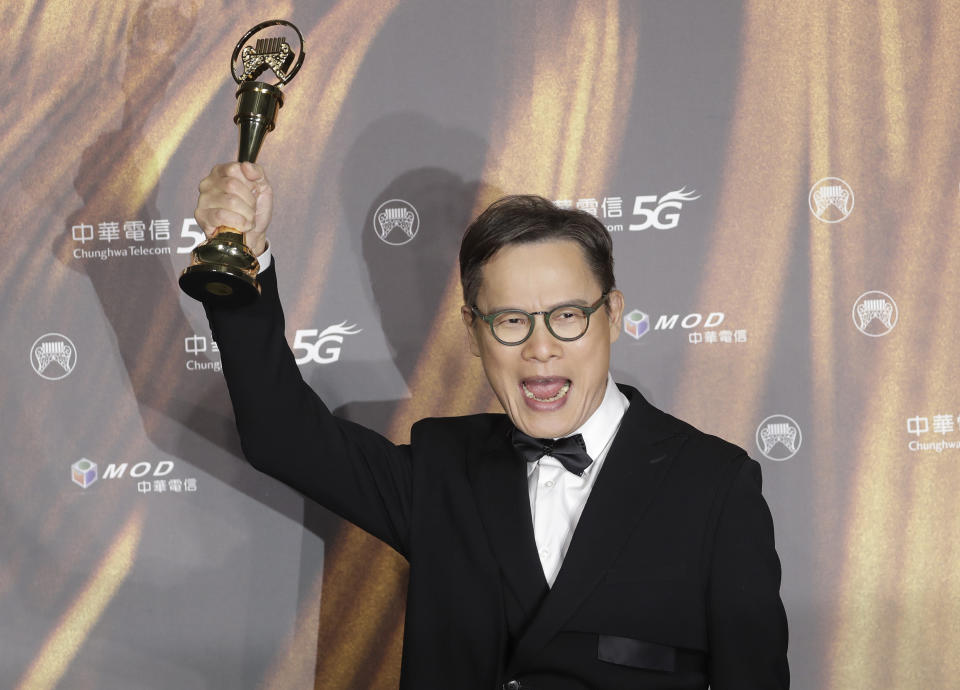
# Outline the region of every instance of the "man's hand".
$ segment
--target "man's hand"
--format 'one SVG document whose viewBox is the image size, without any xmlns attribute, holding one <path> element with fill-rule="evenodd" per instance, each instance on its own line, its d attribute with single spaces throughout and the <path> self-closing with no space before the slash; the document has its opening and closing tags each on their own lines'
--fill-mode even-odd
<svg viewBox="0 0 960 690">
<path fill-rule="evenodd" d="M 245 233 L 245 241 L 252 252 L 258 256 L 266 249 L 266 232 L 272 213 L 273 191 L 264 171 L 260 166 L 249 162 L 241 163 L 233 162 L 214 166 L 209 175 L 200 182 L 198 202 L 195 212 L 195 218 L 207 236 L 212 237 L 217 226 L 227 226 Z"/>
</svg>

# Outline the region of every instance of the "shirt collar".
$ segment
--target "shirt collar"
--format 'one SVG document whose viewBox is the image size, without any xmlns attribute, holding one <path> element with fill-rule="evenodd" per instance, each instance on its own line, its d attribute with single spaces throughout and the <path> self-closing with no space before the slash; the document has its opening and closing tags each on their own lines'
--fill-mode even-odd
<svg viewBox="0 0 960 690">
<path fill-rule="evenodd" d="M 608 372 L 606 389 L 600 405 L 581 427 L 577 428 L 573 433 L 580 433 L 583 437 L 588 455 L 593 459 L 597 460 L 609 444 L 616 432 L 624 414 L 629 406 L 629 401 L 619 389 L 613 380 L 612 376 Z"/>
<path fill-rule="evenodd" d="M 593 461 L 584 471 L 583 478 L 600 470 L 611 442 L 630 403 L 628 399 L 619 389 L 613 380 L 612 376 L 608 373 L 606 389 L 601 403 L 585 423 L 569 435 L 578 433 L 583 436 L 587 453 Z M 559 461 L 549 456 L 545 456 L 535 463 L 527 463 L 527 477 L 531 476 L 541 464 L 562 467 Z"/>
</svg>

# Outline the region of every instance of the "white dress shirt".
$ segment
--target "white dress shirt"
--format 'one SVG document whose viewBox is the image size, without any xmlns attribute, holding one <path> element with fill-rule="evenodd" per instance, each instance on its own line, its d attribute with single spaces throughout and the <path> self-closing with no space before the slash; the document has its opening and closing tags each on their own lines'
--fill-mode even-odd
<svg viewBox="0 0 960 690">
<path fill-rule="evenodd" d="M 594 460 L 580 477 L 566 470 L 555 457 L 545 456 L 535 463 L 528 463 L 528 485 L 536 544 L 547 582 L 552 587 L 564 559 L 580 517 L 629 402 L 616 386 L 609 373 L 603 400 L 598 408 L 581 427 L 573 432 L 582 434 L 588 455 Z"/>
<path fill-rule="evenodd" d="M 260 267 L 258 273 L 258 275 L 263 272 L 269 267 L 272 260 L 272 255 L 269 243 L 267 243 L 263 252 L 257 257 Z"/>
</svg>

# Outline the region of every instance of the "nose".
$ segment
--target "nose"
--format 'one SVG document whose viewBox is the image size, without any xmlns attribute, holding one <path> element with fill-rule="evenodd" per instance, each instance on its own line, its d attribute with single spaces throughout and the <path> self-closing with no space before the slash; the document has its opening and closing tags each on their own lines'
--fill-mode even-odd
<svg viewBox="0 0 960 690">
<path fill-rule="evenodd" d="M 544 321 L 545 315 L 539 313 L 540 319 L 535 317 L 533 334 L 521 345 L 523 359 L 545 362 L 562 354 L 562 343 L 550 334 Z"/>
</svg>

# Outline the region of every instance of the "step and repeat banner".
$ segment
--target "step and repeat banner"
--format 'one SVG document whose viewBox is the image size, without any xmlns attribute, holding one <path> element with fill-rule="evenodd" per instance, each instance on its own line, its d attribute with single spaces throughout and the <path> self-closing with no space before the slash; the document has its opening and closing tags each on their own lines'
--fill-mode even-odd
<svg viewBox="0 0 960 690">
<path fill-rule="evenodd" d="M 480 209 L 503 193 L 535 193 L 600 217 L 614 239 L 618 282 L 628 305 L 612 362 L 615 379 L 638 387 L 655 405 L 746 448 L 762 465 L 781 558 L 794 688 L 949 688 L 960 674 L 960 509 L 960 308 L 960 136 L 960 4 L 951 0 L 826 2 L 561 1 L 329 0 L 315 3 L 38 0 L 5 7 L 2 61 L 7 95 L 0 130 L 2 416 L 0 423 L 0 686 L 7 688 L 391 688 L 398 682 L 407 565 L 389 549 L 243 462 L 217 351 L 200 305 L 179 292 L 177 278 L 202 235 L 192 218 L 198 182 L 214 164 L 237 156 L 231 50 L 246 30 L 265 19 L 287 18 L 302 30 L 306 58 L 259 158 L 275 187 L 276 209 L 271 234 L 291 344 L 304 377 L 337 412 L 403 443 L 418 418 L 499 409 L 462 334 L 456 254 L 462 229 Z"/>
</svg>

